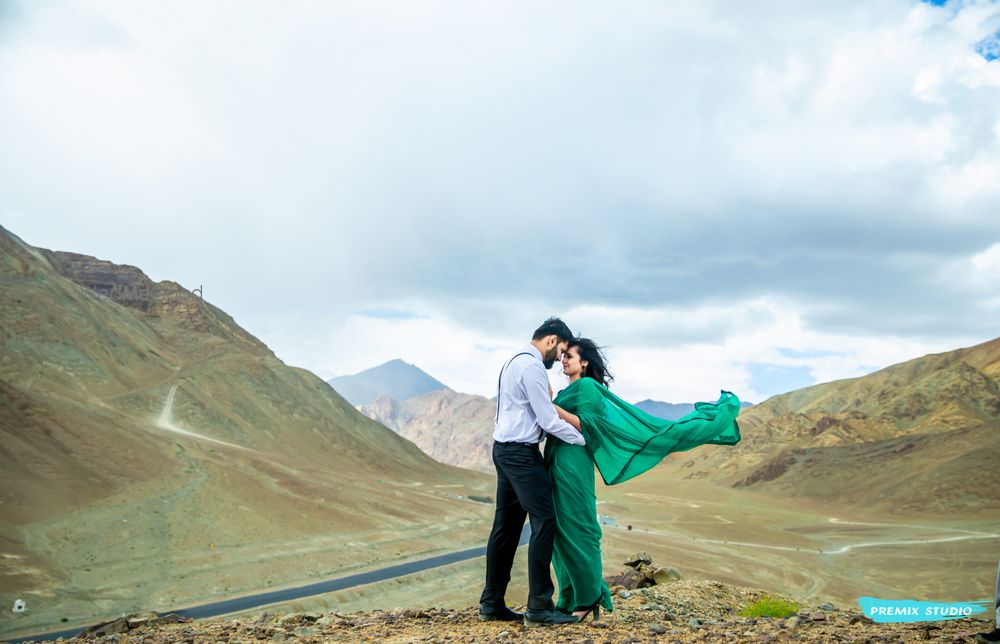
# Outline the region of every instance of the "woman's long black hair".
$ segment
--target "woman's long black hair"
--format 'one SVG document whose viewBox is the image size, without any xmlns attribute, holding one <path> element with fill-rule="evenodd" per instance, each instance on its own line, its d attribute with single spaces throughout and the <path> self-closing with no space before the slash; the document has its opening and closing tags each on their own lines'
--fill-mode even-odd
<svg viewBox="0 0 1000 644">
<path fill-rule="evenodd" d="M 606 387 L 610 387 L 610 384 L 614 379 L 607 366 L 607 360 L 602 348 L 589 338 L 577 337 L 570 343 L 570 347 L 577 347 L 579 354 L 580 360 L 588 363 L 584 371 L 583 376 L 592 378 Z"/>
</svg>

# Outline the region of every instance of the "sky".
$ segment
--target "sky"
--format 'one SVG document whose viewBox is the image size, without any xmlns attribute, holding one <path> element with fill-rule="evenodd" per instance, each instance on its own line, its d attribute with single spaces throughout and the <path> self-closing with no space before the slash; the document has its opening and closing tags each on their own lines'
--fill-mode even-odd
<svg viewBox="0 0 1000 644">
<path fill-rule="evenodd" d="M 617 393 L 630 400 L 712 401 L 723 388 L 752 403 L 805 385 L 861 375 L 921 355 L 975 344 L 1000 336 L 1000 2 L 919 0 L 748 2 L 437 1 L 333 2 L 0 0 L 0 223 L 30 244 L 138 266 L 153 278 L 197 288 L 287 362 L 330 379 L 401 357 L 459 391 L 492 396 L 499 368 L 550 314 L 606 347 Z"/>
</svg>

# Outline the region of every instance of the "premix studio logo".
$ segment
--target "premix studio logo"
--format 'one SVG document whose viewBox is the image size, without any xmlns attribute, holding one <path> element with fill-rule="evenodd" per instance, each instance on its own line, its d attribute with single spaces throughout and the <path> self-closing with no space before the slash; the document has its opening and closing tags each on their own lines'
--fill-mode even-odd
<svg viewBox="0 0 1000 644">
<path fill-rule="evenodd" d="M 992 608 L 991 601 L 955 602 L 946 603 L 909 600 L 892 600 L 869 597 L 861 597 L 858 601 L 864 615 L 879 623 L 921 622 L 959 619 L 985 613 Z"/>
</svg>

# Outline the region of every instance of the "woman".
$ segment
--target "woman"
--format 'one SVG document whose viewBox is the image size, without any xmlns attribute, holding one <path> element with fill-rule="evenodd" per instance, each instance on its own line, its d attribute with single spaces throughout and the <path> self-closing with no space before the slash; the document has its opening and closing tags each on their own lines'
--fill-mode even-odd
<svg viewBox="0 0 1000 644">
<path fill-rule="evenodd" d="M 595 620 L 599 618 L 600 606 L 613 611 L 610 592 L 603 579 L 600 547 L 601 529 L 597 519 L 594 466 L 599 470 L 605 483 L 611 485 L 631 479 L 656 465 L 668 454 L 689 449 L 702 444 L 735 445 L 741 439 L 736 419 L 740 406 L 739 398 L 725 391 L 716 403 L 697 403 L 693 412 L 676 421 L 668 421 L 652 416 L 612 394 L 607 387 L 613 379 L 607 368 L 605 356 L 591 339 L 577 338 L 571 343 L 562 360 L 563 370 L 571 382 L 554 400 L 559 415 L 582 432 L 588 443 L 584 446 L 571 445 L 552 436 L 546 441 L 545 464 L 550 474 L 557 524 L 552 562 L 559 584 L 558 609 L 582 619 L 592 612 Z"/>
</svg>

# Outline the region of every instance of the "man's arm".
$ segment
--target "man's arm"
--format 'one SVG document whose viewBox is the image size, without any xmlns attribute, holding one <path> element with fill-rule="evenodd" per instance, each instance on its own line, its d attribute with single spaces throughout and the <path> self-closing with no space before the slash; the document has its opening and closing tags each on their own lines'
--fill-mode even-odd
<svg viewBox="0 0 1000 644">
<path fill-rule="evenodd" d="M 549 382 L 545 371 L 540 364 L 532 364 L 525 369 L 522 376 L 522 381 L 531 407 L 542 430 L 572 444 L 579 445 L 585 445 L 586 441 L 581 433 L 564 421 L 560 419 L 551 400 L 547 395 Z"/>
</svg>

